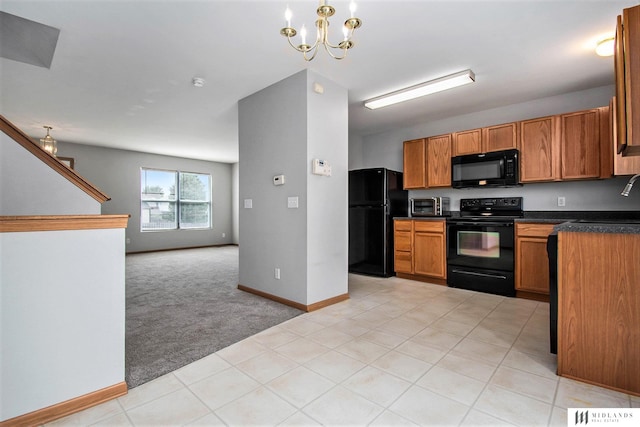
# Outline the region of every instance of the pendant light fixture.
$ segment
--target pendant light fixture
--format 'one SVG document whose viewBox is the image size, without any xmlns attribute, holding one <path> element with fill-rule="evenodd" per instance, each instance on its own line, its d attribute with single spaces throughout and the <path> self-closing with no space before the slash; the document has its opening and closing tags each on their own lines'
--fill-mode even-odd
<svg viewBox="0 0 640 427">
<path fill-rule="evenodd" d="M 42 127 L 47 130 L 47 134 L 44 138 L 40 139 L 40 145 L 44 150 L 48 152 L 55 157 L 57 153 L 57 141 L 50 136 L 50 131 L 54 128 L 46 125 Z"/>
<path fill-rule="evenodd" d="M 343 40 L 335 45 L 329 42 L 328 37 L 329 22 L 328 18 L 335 14 L 335 7 L 327 5 L 325 0 L 320 0 L 319 5 L 316 11 L 319 18 L 315 21 L 316 31 L 316 38 L 314 44 L 308 44 L 306 39 L 307 35 L 306 27 L 303 25 L 300 30 L 301 44 L 296 45 L 292 42 L 292 38 L 296 36 L 297 32 L 291 25 L 292 11 L 287 7 L 285 12 L 286 26 L 280 30 L 280 34 L 287 37 L 289 43 L 293 48 L 302 53 L 305 60 L 310 61 L 314 59 L 319 47 L 322 46 L 332 58 L 340 60 L 346 56 L 348 50 L 355 45 L 351 39 L 355 30 L 363 24 L 360 19 L 354 16 L 356 6 L 354 0 L 350 4 L 350 17 L 345 22 L 343 28 Z"/>
</svg>

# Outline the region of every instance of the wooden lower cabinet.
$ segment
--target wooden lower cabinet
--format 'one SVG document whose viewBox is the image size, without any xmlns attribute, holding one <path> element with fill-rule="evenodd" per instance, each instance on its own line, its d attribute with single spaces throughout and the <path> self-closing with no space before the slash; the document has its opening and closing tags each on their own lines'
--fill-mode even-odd
<svg viewBox="0 0 640 427">
<path fill-rule="evenodd" d="M 395 270 L 398 275 L 419 280 L 435 279 L 435 283 L 445 284 L 446 274 L 446 231 L 445 220 L 419 220 L 402 219 L 394 221 L 394 252 Z"/>
<path fill-rule="evenodd" d="M 400 273 L 413 274 L 413 220 L 394 220 L 394 268 L 396 273 Z"/>
<path fill-rule="evenodd" d="M 420 275 L 438 278 L 442 279 L 446 279 L 446 246 L 445 221 L 414 221 L 414 273 Z"/>
<path fill-rule="evenodd" d="M 640 234 L 569 232 L 560 231 L 558 238 L 558 375 L 567 377 L 640 396 L 640 287 Z"/>
<path fill-rule="evenodd" d="M 545 223 L 515 223 L 515 287 L 517 292 L 522 293 L 532 293 L 542 295 L 548 297 L 549 293 L 549 262 L 546 247 L 548 235 L 552 232 L 555 224 Z"/>
</svg>

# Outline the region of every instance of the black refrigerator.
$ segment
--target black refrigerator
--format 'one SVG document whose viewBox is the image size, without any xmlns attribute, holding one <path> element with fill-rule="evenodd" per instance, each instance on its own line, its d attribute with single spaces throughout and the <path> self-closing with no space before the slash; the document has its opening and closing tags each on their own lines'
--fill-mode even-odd
<svg viewBox="0 0 640 427">
<path fill-rule="evenodd" d="M 394 275 L 393 256 L 393 217 L 408 217 L 408 192 L 403 189 L 403 173 L 382 168 L 372 168 L 349 171 L 349 272 L 376 276 L 387 277 Z"/>
</svg>

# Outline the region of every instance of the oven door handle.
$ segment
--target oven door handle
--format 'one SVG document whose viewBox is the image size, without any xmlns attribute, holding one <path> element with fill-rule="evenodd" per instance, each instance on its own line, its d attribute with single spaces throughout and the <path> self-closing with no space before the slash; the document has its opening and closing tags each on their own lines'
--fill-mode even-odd
<svg viewBox="0 0 640 427">
<path fill-rule="evenodd" d="M 487 277 L 503 279 L 507 280 L 507 277 L 503 275 L 492 274 L 473 272 L 460 270 L 456 269 L 452 269 L 452 272 L 460 274 L 463 274 L 476 276 Z"/>
<path fill-rule="evenodd" d="M 451 222 L 447 225 L 452 226 L 459 226 L 457 225 L 464 226 L 501 226 L 512 227 L 514 222 L 468 222 L 454 221 L 456 222 Z"/>
</svg>

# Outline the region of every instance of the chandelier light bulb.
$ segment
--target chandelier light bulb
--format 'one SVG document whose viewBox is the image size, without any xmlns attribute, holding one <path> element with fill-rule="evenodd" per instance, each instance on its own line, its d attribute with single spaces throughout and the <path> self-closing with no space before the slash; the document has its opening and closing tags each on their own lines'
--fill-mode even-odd
<svg viewBox="0 0 640 427">
<path fill-rule="evenodd" d="M 307 31 L 305 25 L 303 24 L 300 30 L 300 34 L 302 43 L 304 46 L 306 43 L 306 39 Z"/>
<path fill-rule="evenodd" d="M 350 17 L 353 18 L 354 18 L 354 15 L 357 8 L 355 1 L 351 1 L 349 7 L 350 13 Z"/>
<path fill-rule="evenodd" d="M 287 25 L 288 28 L 292 26 L 291 25 L 292 12 L 287 5 L 287 8 L 285 12 L 285 18 Z"/>
</svg>

